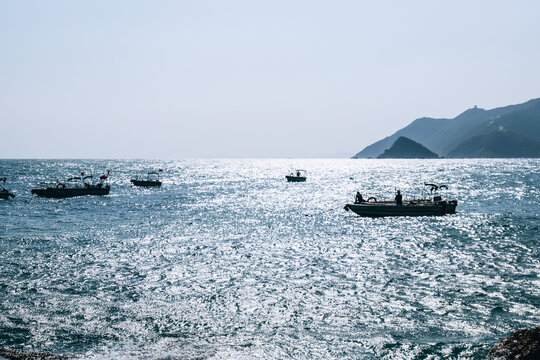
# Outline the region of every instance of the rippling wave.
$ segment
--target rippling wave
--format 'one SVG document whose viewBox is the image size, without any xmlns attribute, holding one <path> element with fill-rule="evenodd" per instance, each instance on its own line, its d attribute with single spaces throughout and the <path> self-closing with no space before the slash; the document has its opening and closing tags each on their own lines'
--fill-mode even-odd
<svg viewBox="0 0 540 360">
<path fill-rule="evenodd" d="M 182 359 L 302 359 L 359 358 L 365 359 L 484 358 L 492 345 L 513 330 L 540 324 L 539 234 L 540 224 L 540 160 L 192 160 L 178 161 L 0 160 L 0 174 L 8 177 L 8 186 L 17 193 L 15 199 L 0 203 L 0 347 L 77 355 L 89 359 L 125 358 Z M 424 180 L 449 184 L 445 197 L 458 200 L 457 214 L 441 217 L 368 219 L 342 210 L 359 189 L 365 197 L 392 198 L 396 187 L 407 197 L 421 198 Z M 111 170 L 111 195 L 102 197 L 86 197 L 56 200 L 33 197 L 29 190 L 43 181 L 62 179 L 82 171 L 98 173 Z M 133 188 L 128 179 L 136 173 L 155 168 L 164 168 L 162 189 Z M 309 170 L 307 183 L 287 183 L 283 175 L 298 167 Z"/>
</svg>

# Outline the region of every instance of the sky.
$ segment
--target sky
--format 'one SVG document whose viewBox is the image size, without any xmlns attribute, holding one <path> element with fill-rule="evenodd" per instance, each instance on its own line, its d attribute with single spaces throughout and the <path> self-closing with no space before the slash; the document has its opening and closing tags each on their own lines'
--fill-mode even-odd
<svg viewBox="0 0 540 360">
<path fill-rule="evenodd" d="M 422 116 L 451 118 L 476 105 L 486 109 L 523 102 L 540 96 L 540 1 L 393 1 L 241 0 L 144 1 L 0 0 L 0 158 L 138 158 L 161 159 L 207 158 L 319 158 L 349 157 Z"/>
</svg>

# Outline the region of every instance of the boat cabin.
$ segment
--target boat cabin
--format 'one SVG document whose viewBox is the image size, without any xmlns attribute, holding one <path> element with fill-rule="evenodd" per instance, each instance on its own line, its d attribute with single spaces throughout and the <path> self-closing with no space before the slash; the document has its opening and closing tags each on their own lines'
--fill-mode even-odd
<svg viewBox="0 0 540 360">
<path fill-rule="evenodd" d="M 293 171 L 288 175 L 286 175 L 286 179 L 290 182 L 305 182 L 307 178 L 306 176 L 307 170 L 297 169 Z"/>
</svg>

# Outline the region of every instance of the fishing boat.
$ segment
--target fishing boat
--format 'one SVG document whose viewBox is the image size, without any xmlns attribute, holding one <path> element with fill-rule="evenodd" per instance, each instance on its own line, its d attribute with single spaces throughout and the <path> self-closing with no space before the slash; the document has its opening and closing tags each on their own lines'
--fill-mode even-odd
<svg viewBox="0 0 540 360">
<path fill-rule="evenodd" d="M 42 188 L 31 189 L 31 193 L 41 197 L 52 198 L 64 198 L 91 195 L 108 195 L 110 190 L 110 185 L 105 183 L 110 173 L 108 170 L 107 174 L 99 176 L 99 182 L 93 184 L 90 182 L 94 175 L 85 175 L 83 171 L 80 177 L 78 176 L 72 177 L 63 182 L 58 181 L 52 185 L 47 185 Z"/>
<path fill-rule="evenodd" d="M 298 169 L 293 172 L 292 172 L 288 175 L 285 176 L 288 182 L 305 182 L 306 180 L 306 170 Z"/>
<path fill-rule="evenodd" d="M 152 171 L 148 172 L 146 178 L 137 177 L 130 180 L 131 182 L 134 186 L 149 187 L 159 187 L 163 184 L 160 180 L 159 175 L 162 171 L 162 169 L 160 169 L 156 172 L 157 171 Z"/>
<path fill-rule="evenodd" d="M 425 183 L 425 185 L 430 186 L 432 197 L 425 199 L 405 200 L 400 204 L 396 201 L 377 201 L 375 197 L 370 197 L 367 201 L 357 202 L 353 204 L 346 204 L 344 208 L 347 211 L 352 211 L 357 214 L 364 217 L 408 216 L 439 216 L 449 214 L 453 214 L 456 212 L 457 202 L 456 200 L 447 201 L 443 200 L 441 196 L 437 194 L 437 190 L 443 188 L 447 189 L 447 185 L 438 185 L 430 183 Z"/>
<path fill-rule="evenodd" d="M 5 183 L 7 182 L 7 178 L 5 177 L 4 177 L 1 179 L 0 180 L 4 183 L 0 185 L 0 199 L 4 199 L 7 200 L 11 197 L 12 198 L 16 196 L 9 190 L 10 189 L 5 188 Z"/>
</svg>

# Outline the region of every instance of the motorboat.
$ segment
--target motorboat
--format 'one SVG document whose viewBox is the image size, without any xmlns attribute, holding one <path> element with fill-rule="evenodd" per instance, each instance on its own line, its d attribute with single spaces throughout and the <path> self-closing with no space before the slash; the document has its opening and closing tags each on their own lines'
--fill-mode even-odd
<svg viewBox="0 0 540 360">
<path fill-rule="evenodd" d="M 134 186 L 147 187 L 159 187 L 162 185 L 162 181 L 160 181 L 159 175 L 162 171 L 162 169 L 157 170 L 159 171 L 150 171 L 148 172 L 146 177 L 145 178 L 137 177 L 130 180 L 131 182 Z"/>
<path fill-rule="evenodd" d="M 94 175 L 85 175 L 83 171 L 80 177 L 78 176 L 68 178 L 67 180 L 62 182 L 58 181 L 52 185 L 46 185 L 41 188 L 32 189 L 31 193 L 41 197 L 52 198 L 65 198 L 90 195 L 108 195 L 110 191 L 110 185 L 105 183 L 110 173 L 108 170 L 106 175 L 101 175 L 98 182 L 93 184 L 90 182 Z"/>
<path fill-rule="evenodd" d="M 437 190 L 442 189 L 447 189 L 447 185 L 438 185 L 430 183 L 425 183 L 425 185 L 430 187 L 432 197 L 426 199 L 404 200 L 399 205 L 397 200 L 391 201 L 379 201 L 373 197 L 368 198 L 367 201 L 356 201 L 352 204 L 346 204 L 344 208 L 347 211 L 352 211 L 357 214 L 364 217 L 408 216 L 439 216 L 449 214 L 455 214 L 458 202 L 454 200 L 447 201 L 443 200 L 441 196 L 437 194 Z"/>
<path fill-rule="evenodd" d="M 305 182 L 306 180 L 306 175 L 307 171 L 306 170 L 298 169 L 285 176 L 288 182 Z"/>
</svg>

